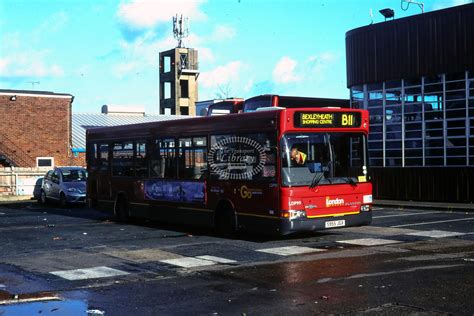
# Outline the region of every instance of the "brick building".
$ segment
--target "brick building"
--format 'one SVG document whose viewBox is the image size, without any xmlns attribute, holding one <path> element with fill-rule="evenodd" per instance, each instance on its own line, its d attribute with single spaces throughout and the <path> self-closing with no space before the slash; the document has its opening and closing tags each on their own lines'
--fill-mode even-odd
<svg viewBox="0 0 474 316">
<path fill-rule="evenodd" d="M 41 91 L 9 90 L 0 90 L 0 167 L 19 167 L 28 168 L 62 166 L 68 165 L 85 166 L 85 143 L 86 129 L 97 127 L 121 125 L 185 118 L 172 115 L 145 115 L 143 106 L 139 108 L 130 106 L 114 107 L 104 105 L 101 113 L 78 113 L 72 114 L 72 103 L 74 99 L 73 95 Z"/>
<path fill-rule="evenodd" d="M 0 90 L 0 166 L 29 167 L 46 167 L 56 165 L 75 165 L 75 159 L 71 151 L 71 115 L 73 96 L 69 94 L 64 94 L 42 91 L 10 90 Z"/>
</svg>

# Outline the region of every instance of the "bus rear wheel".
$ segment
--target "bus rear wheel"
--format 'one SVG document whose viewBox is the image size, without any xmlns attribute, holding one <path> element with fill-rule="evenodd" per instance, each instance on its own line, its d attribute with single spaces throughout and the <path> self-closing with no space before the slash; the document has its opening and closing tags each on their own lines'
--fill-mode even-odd
<svg viewBox="0 0 474 316">
<path fill-rule="evenodd" d="M 128 221 L 129 217 L 128 210 L 128 204 L 125 198 L 122 196 L 123 197 L 118 197 L 115 207 L 115 215 L 117 220 L 124 223 Z"/>
<path fill-rule="evenodd" d="M 236 217 L 234 212 L 231 208 L 228 207 L 219 209 L 216 213 L 215 224 L 217 233 L 222 236 L 227 237 L 231 237 L 235 236 L 236 232 Z"/>
</svg>

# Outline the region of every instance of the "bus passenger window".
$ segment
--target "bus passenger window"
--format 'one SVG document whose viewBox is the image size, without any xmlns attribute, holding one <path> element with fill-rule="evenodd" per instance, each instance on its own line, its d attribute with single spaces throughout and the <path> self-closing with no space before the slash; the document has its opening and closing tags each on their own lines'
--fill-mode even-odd
<svg viewBox="0 0 474 316">
<path fill-rule="evenodd" d="M 86 155 L 86 161 L 92 170 L 97 170 L 99 165 L 98 152 L 98 145 L 97 143 L 87 144 Z"/>
<path fill-rule="evenodd" d="M 175 141 L 172 137 L 167 139 L 159 139 L 155 141 L 155 148 L 152 153 L 151 164 L 151 175 L 152 177 L 172 179 L 176 179 L 176 164 L 175 145 Z"/>
<path fill-rule="evenodd" d="M 206 137 L 195 137 L 193 138 L 183 138 L 179 140 L 179 155 L 178 174 L 180 179 L 193 179 L 197 180 L 204 179 L 205 174 L 207 170 L 207 141 Z"/>
<path fill-rule="evenodd" d="M 127 142 L 125 143 L 113 143 L 112 168 L 112 176 L 133 176 L 133 142 Z"/>
<path fill-rule="evenodd" d="M 251 180 L 254 180 L 274 178 L 276 174 L 276 144 L 275 135 L 272 133 L 257 133 L 253 134 L 243 134 L 242 136 L 256 143 L 249 142 L 241 143 L 241 149 L 245 152 L 249 152 L 253 149 L 256 149 L 254 153 L 255 158 L 252 164 L 251 163 L 252 176 Z M 255 147 L 254 143 L 260 146 Z"/>
<path fill-rule="evenodd" d="M 276 148 L 275 141 L 276 137 L 275 133 L 261 133 L 230 135 L 216 135 L 211 136 L 210 162 L 209 166 L 211 174 L 210 175 L 212 179 L 221 180 L 266 180 L 274 178 L 276 174 Z"/>
<path fill-rule="evenodd" d="M 148 175 L 148 167 L 147 160 L 146 147 L 146 143 L 144 142 L 138 142 L 136 143 L 135 156 L 135 172 L 137 177 L 147 177 Z"/>
<path fill-rule="evenodd" d="M 98 147 L 98 167 L 99 167 L 101 171 L 107 172 L 109 169 L 109 145 L 107 144 L 99 144 Z"/>
<path fill-rule="evenodd" d="M 194 154 L 193 179 L 202 179 L 206 178 L 207 172 L 207 137 L 194 137 L 193 140 L 193 146 L 195 147 Z"/>
</svg>

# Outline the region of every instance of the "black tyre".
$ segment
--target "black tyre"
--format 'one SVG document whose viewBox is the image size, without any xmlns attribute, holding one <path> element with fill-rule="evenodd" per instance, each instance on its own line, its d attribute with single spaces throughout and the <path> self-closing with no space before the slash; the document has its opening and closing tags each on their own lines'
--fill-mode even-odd
<svg viewBox="0 0 474 316">
<path fill-rule="evenodd" d="M 123 197 L 119 197 L 116 202 L 115 209 L 115 213 L 116 219 L 120 222 L 126 223 L 129 219 L 128 208 L 128 204 L 125 198 Z"/>
<path fill-rule="evenodd" d="M 64 193 L 62 193 L 61 192 L 59 201 L 60 207 L 64 208 L 67 207 L 67 202 L 66 197 Z"/>
<path fill-rule="evenodd" d="M 221 208 L 217 211 L 215 220 L 216 230 L 219 235 L 226 237 L 235 237 L 237 229 L 236 221 L 236 217 L 233 209 L 229 207 L 224 207 L 226 208 Z"/>
<path fill-rule="evenodd" d="M 46 195 L 44 191 L 42 189 L 39 197 L 38 200 L 38 202 L 41 204 L 46 204 L 48 201 L 46 197 Z"/>
</svg>

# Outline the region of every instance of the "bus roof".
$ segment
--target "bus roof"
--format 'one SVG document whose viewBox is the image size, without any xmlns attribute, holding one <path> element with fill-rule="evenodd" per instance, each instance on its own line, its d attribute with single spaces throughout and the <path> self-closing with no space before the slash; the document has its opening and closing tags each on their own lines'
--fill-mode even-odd
<svg viewBox="0 0 474 316">
<path fill-rule="evenodd" d="M 91 129 L 87 130 L 87 136 L 105 137 L 122 136 L 126 133 L 135 136 L 142 133 L 145 134 L 152 132 L 171 134 L 181 134 L 184 128 L 187 133 L 205 133 L 220 130 L 247 130 L 253 128 L 276 128 L 276 124 L 278 116 L 276 112 L 266 112 L 238 114 L 232 114 L 221 116 L 197 117 L 184 120 L 165 121 L 126 125 Z"/>
<path fill-rule="evenodd" d="M 246 99 L 245 102 L 261 99 L 268 99 L 270 103 L 273 97 L 278 97 L 278 104 L 277 106 L 289 108 L 305 107 L 309 107 L 309 105 L 312 107 L 327 107 L 331 106 L 333 107 L 350 108 L 350 103 L 349 99 L 324 98 L 316 97 L 285 96 L 281 95 L 265 94 Z"/>
<path fill-rule="evenodd" d="M 365 110 L 352 109 L 322 108 L 309 108 L 297 109 L 283 109 L 276 111 L 258 111 L 250 113 L 231 114 L 222 116 L 196 117 L 183 120 L 179 120 L 155 122 L 127 125 L 88 129 L 87 134 L 88 137 L 111 139 L 117 137 L 123 138 L 127 136 L 135 138 L 141 136 L 145 137 L 150 133 L 174 135 L 184 134 L 184 130 L 188 135 L 213 132 L 228 133 L 236 131 L 258 131 L 264 129 L 278 129 L 279 119 L 282 114 L 292 118 L 295 112 L 302 111 L 345 112 L 361 112 Z"/>
</svg>

